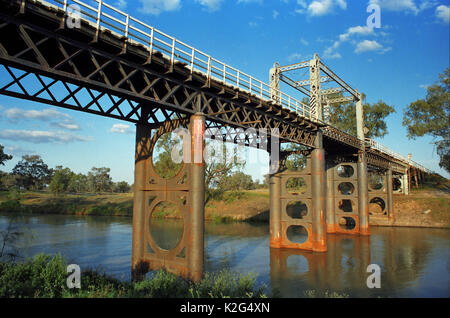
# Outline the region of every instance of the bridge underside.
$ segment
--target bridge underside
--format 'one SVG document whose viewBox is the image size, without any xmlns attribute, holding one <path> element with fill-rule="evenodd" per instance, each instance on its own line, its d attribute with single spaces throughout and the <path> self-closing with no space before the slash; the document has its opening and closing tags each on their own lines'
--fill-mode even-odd
<svg viewBox="0 0 450 318">
<path fill-rule="evenodd" d="M 376 214 L 393 222 L 394 216 L 392 198 L 394 179 L 400 192 L 408 194 L 412 174 L 417 183 L 423 175 L 405 167 L 388 156 L 368 149 L 358 138 L 306 118 L 275 103 L 222 84 L 191 71 L 182 63 L 171 63 L 159 52 L 150 53 L 144 47 L 133 45 L 107 32 L 98 33 L 90 24 L 83 24 L 81 29 L 64 29 L 64 14 L 29 2 L 23 8 L 20 1 L 0 0 L 2 11 L 0 15 L 0 62 L 3 66 L 0 81 L 0 94 L 29 100 L 125 121 L 136 124 L 136 147 L 132 266 L 134 279 L 140 279 L 146 271 L 163 268 L 194 280 L 200 280 L 203 271 L 204 247 L 204 162 L 194 158 L 203 158 L 205 130 L 209 128 L 220 128 L 223 140 L 272 152 L 281 150 L 274 148 L 272 140 L 279 138 L 281 143 L 293 143 L 306 146 L 307 165 L 302 171 L 290 171 L 286 169 L 285 159 L 289 153 L 281 154 L 280 170 L 270 176 L 270 246 L 274 248 L 289 248 L 325 252 L 327 248 L 327 233 L 369 235 L 369 214 Z M 190 163 L 186 163 L 177 175 L 169 179 L 161 178 L 155 171 L 152 155 L 158 138 L 180 127 L 188 128 L 191 134 L 192 155 Z M 160 202 L 172 202 L 183 216 L 183 237 L 171 251 L 158 246 L 151 234 L 153 213 Z M 296 229 L 304 232 L 306 239 L 301 242 L 291 241 L 291 232 Z M 302 185 L 293 191 L 291 185 Z M 237 129 L 247 130 L 247 134 L 242 134 Z M 262 142 L 263 133 L 267 135 L 266 141 Z M 372 212 L 371 206 L 380 207 Z M 276 136 L 271 129 L 278 129 Z"/>
</svg>

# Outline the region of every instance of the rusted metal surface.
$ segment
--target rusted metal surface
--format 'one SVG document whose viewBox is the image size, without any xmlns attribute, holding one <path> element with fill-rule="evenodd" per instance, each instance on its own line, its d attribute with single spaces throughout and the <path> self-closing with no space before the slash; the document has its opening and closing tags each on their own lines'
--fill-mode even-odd
<svg viewBox="0 0 450 318">
<path fill-rule="evenodd" d="M 358 177 L 358 193 L 359 197 L 358 200 L 358 204 L 360 219 L 360 235 L 370 235 L 369 214 L 368 174 L 367 159 L 366 152 L 360 152 L 358 155 L 357 169 Z"/>
<path fill-rule="evenodd" d="M 204 136 L 204 115 L 196 114 L 188 120 L 178 121 L 164 125 L 153 131 L 144 125 L 137 125 L 134 204 L 133 213 L 133 236 L 132 269 L 134 279 L 141 279 L 147 271 L 163 269 L 196 281 L 200 280 L 203 274 L 204 242 L 204 165 L 203 158 Z M 155 170 L 152 157 L 156 143 L 161 136 L 179 127 L 185 127 L 189 124 L 192 141 L 192 157 L 191 163 L 185 163 L 178 173 L 170 179 L 165 179 L 159 176 Z M 152 222 L 152 215 L 159 203 L 171 203 L 180 213 L 183 219 L 183 234 L 177 245 L 172 250 L 166 250 L 159 246 L 151 234 Z"/>
</svg>

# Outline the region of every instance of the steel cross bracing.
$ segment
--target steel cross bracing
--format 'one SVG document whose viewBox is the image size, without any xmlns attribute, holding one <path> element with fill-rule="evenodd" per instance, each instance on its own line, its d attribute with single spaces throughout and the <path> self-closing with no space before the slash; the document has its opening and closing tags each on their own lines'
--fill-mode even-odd
<svg viewBox="0 0 450 318">
<path fill-rule="evenodd" d="M 148 64 L 148 56 L 144 53 L 140 56 L 139 47 L 128 45 L 127 54 L 120 54 L 122 41 L 118 41 L 119 45 L 105 35 L 101 44 L 96 45 L 79 41 L 83 36 L 95 34 L 95 29 L 83 28 L 79 30 L 56 30 L 61 19 L 39 8 L 28 5 L 25 14 L 34 18 L 39 15 L 48 13 L 45 28 L 34 25 L 22 15 L 17 17 L 2 13 L 0 28 L 2 35 L 0 42 L 0 58 L 7 76 L 3 76 L 0 93 L 7 95 L 31 100 L 133 122 L 146 122 L 155 127 L 176 116 L 178 118 L 198 112 L 203 112 L 209 120 L 229 127 L 248 129 L 266 129 L 279 128 L 279 137 L 283 140 L 313 146 L 318 123 L 299 116 L 294 112 L 254 96 L 215 83 L 214 79 L 206 86 L 204 77 L 196 73 L 191 74 L 189 69 L 178 63 L 172 64 L 156 52 L 152 56 L 152 61 Z M 151 109 L 146 119 L 140 115 L 142 107 Z M 72 32 L 71 37 L 64 35 L 68 31 Z M 119 51 L 114 55 L 114 48 Z M 100 47 L 108 45 L 107 49 Z"/>
<path fill-rule="evenodd" d="M 0 0 L 3 8 L 0 25 L 0 60 L 5 72 L 0 93 L 132 122 L 145 122 L 156 128 L 173 118 L 182 119 L 188 114 L 204 112 L 208 120 L 228 127 L 262 129 L 279 128 L 281 141 L 294 142 L 313 147 L 317 130 L 323 126 L 324 136 L 357 149 L 364 148 L 364 144 L 357 138 L 324 123 L 313 115 L 310 106 L 180 41 L 138 20 L 100 0 L 95 0 L 98 6 L 92 6 L 81 1 Z M 359 94 L 343 81 L 320 61 L 320 69 L 324 74 L 319 81 L 326 82 L 331 79 L 354 98 L 358 98 Z M 65 24 L 70 17 L 69 4 L 77 4 L 81 9 L 82 25 L 81 29 L 66 29 Z M 282 71 L 308 67 L 310 62 L 303 62 L 286 67 L 281 67 Z M 33 90 L 28 84 L 31 77 L 40 88 Z M 303 86 L 296 86 L 307 95 L 308 90 Z M 142 107 L 152 109 L 143 116 Z M 278 100 L 273 101 L 274 91 Z M 329 102 L 339 102 L 324 98 Z"/>
</svg>

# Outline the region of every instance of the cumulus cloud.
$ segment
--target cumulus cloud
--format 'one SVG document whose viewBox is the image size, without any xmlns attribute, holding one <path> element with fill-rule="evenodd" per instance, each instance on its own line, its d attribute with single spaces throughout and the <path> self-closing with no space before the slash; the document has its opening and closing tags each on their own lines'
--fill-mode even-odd
<svg viewBox="0 0 450 318">
<path fill-rule="evenodd" d="M 26 154 L 31 155 L 36 154 L 36 152 L 35 151 L 26 149 L 16 145 L 12 146 L 5 145 L 5 152 L 14 156 L 20 157 Z"/>
<path fill-rule="evenodd" d="M 12 108 L 4 111 L 6 118 L 13 122 L 17 122 L 23 119 L 37 120 L 47 122 L 51 122 L 50 124 L 51 126 L 65 129 L 70 130 L 80 130 L 80 126 L 74 122 L 71 116 L 54 109 L 46 109 L 41 111 L 37 110 L 25 110 L 18 108 Z"/>
<path fill-rule="evenodd" d="M 360 42 L 356 45 L 355 53 L 359 54 L 361 53 L 373 51 L 377 51 L 382 54 L 392 49 L 390 48 L 386 48 L 382 45 L 376 41 L 365 40 Z"/>
<path fill-rule="evenodd" d="M 26 130 L 10 130 L 8 129 L 0 131 L 0 138 L 16 141 L 25 141 L 35 143 L 61 143 L 78 142 L 76 141 L 85 142 L 90 141 L 93 139 L 82 136 L 79 136 L 62 131 L 48 131 Z"/>
<path fill-rule="evenodd" d="M 390 11 L 403 12 L 408 13 L 412 13 L 416 15 L 422 11 L 431 8 L 437 4 L 437 0 L 424 0 L 417 2 L 417 4 L 415 0 L 370 0 L 370 4 L 377 4 L 383 9 Z"/>
<path fill-rule="evenodd" d="M 196 2 L 205 7 L 206 7 L 208 11 L 213 12 L 219 10 L 222 2 L 222 0 L 195 0 L 195 2 Z"/>
<path fill-rule="evenodd" d="M 300 8 L 295 11 L 298 13 L 306 13 L 311 16 L 323 16 L 332 13 L 336 8 L 344 10 L 348 9 L 347 8 L 347 4 L 346 0 L 315 0 L 309 3 L 304 0 L 297 0 L 297 4 Z"/>
<path fill-rule="evenodd" d="M 12 121 L 16 121 L 22 119 L 34 119 L 44 121 L 49 121 L 57 119 L 72 119 L 69 115 L 62 113 L 54 109 L 46 109 L 41 111 L 35 110 L 25 110 L 18 108 L 12 108 L 4 111 L 5 116 Z"/>
<path fill-rule="evenodd" d="M 338 40 L 334 41 L 333 44 L 324 51 L 324 58 L 331 59 L 341 58 L 341 56 L 336 50 L 340 47 L 342 43 L 350 41 L 356 46 L 355 52 L 359 53 L 367 51 L 370 51 L 370 47 L 376 47 L 376 44 L 380 45 L 382 49 L 384 47 L 376 41 L 371 41 L 367 40 L 357 43 L 355 38 L 365 36 L 376 36 L 374 29 L 367 26 L 354 26 L 348 28 L 345 32 L 339 35 Z M 387 33 L 382 33 L 385 35 Z"/>
<path fill-rule="evenodd" d="M 444 23 L 449 24 L 450 22 L 450 6 L 442 5 L 441 5 L 437 7 L 435 13 L 438 20 Z"/>
<path fill-rule="evenodd" d="M 177 10 L 181 8 L 181 1 L 179 0 L 140 0 L 142 5 L 141 10 L 144 13 L 150 14 L 157 15 L 165 11 L 173 11 Z"/>
<path fill-rule="evenodd" d="M 124 124 L 118 123 L 120 124 L 114 124 L 110 130 L 110 132 L 114 133 L 118 133 L 123 134 L 132 133 L 131 128 L 130 130 L 131 126 L 130 125 Z"/>
</svg>

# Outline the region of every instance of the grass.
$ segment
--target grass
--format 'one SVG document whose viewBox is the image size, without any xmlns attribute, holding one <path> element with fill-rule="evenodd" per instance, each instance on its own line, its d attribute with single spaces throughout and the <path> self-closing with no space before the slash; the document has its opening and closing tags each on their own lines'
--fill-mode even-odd
<svg viewBox="0 0 450 318">
<path fill-rule="evenodd" d="M 195 283 L 164 271 L 155 272 L 146 280 L 134 283 L 124 282 L 97 271 L 89 269 L 81 273 L 81 289 L 68 289 L 66 281 L 69 274 L 66 272 L 67 264 L 60 255 L 52 256 L 40 254 L 22 263 L 12 263 L 0 262 L 0 298 L 230 298 L 260 298 L 267 297 L 264 293 L 264 286 L 256 288 L 254 274 L 243 275 L 224 270 L 217 273 L 206 273 L 202 281 Z"/>
</svg>

